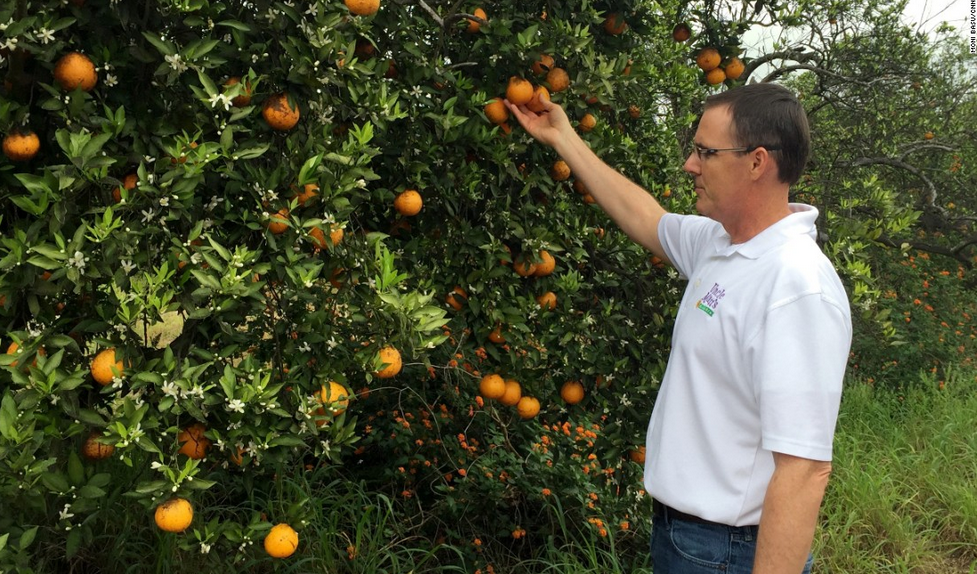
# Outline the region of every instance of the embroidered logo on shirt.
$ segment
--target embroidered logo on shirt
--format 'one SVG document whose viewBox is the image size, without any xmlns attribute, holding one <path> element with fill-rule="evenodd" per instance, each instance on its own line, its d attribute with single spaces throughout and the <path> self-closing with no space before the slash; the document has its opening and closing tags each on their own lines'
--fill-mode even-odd
<svg viewBox="0 0 977 574">
<path fill-rule="evenodd" d="M 713 316 L 718 305 L 725 295 L 725 290 L 721 288 L 718 284 L 714 284 L 714 285 L 705 296 L 704 296 L 696 303 L 696 307 L 710 316 Z"/>
</svg>

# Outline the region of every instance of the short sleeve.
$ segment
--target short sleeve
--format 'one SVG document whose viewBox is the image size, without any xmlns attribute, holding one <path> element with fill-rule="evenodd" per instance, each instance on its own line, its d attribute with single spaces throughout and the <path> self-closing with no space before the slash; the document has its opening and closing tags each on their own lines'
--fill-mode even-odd
<svg viewBox="0 0 977 574">
<path fill-rule="evenodd" d="M 693 273 L 695 261 L 702 257 L 705 248 L 714 241 L 717 234 L 725 232 L 717 222 L 702 216 L 667 213 L 660 220 L 658 228 L 659 240 L 667 257 L 683 279 L 690 277 Z"/>
<path fill-rule="evenodd" d="M 760 331 L 749 347 L 761 420 L 762 449 L 815 460 L 830 461 L 845 372 L 851 341 L 851 323 L 845 306 L 820 292 L 801 296 L 789 302 L 777 305 L 769 310 Z"/>
</svg>

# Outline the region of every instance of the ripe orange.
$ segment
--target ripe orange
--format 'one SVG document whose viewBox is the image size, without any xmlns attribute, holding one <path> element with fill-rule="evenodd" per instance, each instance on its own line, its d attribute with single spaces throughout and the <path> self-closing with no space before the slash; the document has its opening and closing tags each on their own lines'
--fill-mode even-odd
<svg viewBox="0 0 977 574">
<path fill-rule="evenodd" d="M 537 297 L 537 301 L 543 310 L 552 310 L 556 308 L 557 303 L 557 299 L 556 295 L 551 291 L 549 291 Z"/>
<path fill-rule="evenodd" d="M 343 413 L 348 406 L 350 393 L 344 386 L 334 381 L 330 381 L 328 385 L 323 384 L 320 389 L 318 398 L 320 403 L 329 407 L 329 415 L 337 416 Z M 326 415 L 325 407 L 317 410 L 317 414 Z M 322 424 L 322 421 L 316 424 Z"/>
<path fill-rule="evenodd" d="M 407 216 L 413 216 L 418 214 L 422 208 L 423 202 L 421 196 L 416 190 L 408 189 L 399 194 L 395 199 L 394 204 L 395 210 L 402 215 Z"/>
<path fill-rule="evenodd" d="M 98 383 L 103 386 L 110 384 L 117 373 L 120 378 L 124 376 L 123 362 L 116 359 L 116 353 L 114 347 L 100 351 L 91 362 L 90 369 L 93 379 Z"/>
<path fill-rule="evenodd" d="M 335 226 L 330 233 L 329 240 L 329 244 L 327 244 L 324 231 L 321 227 L 315 226 L 308 231 L 316 250 L 326 249 L 327 245 L 335 246 L 340 243 L 344 235 L 343 229 Z"/>
<path fill-rule="evenodd" d="M 546 87 L 540 85 L 535 88 L 531 101 L 527 104 L 527 108 L 531 111 L 538 113 L 543 112 L 545 108 L 542 100 L 550 101 L 550 96 Z"/>
<path fill-rule="evenodd" d="M 296 551 L 299 540 L 297 532 L 285 522 L 274 525 L 265 538 L 263 544 L 266 552 L 273 558 L 285 558 L 292 555 Z"/>
<path fill-rule="evenodd" d="M 584 183 L 580 180 L 576 180 L 573 184 L 573 188 L 577 193 L 581 195 L 585 195 L 589 193 L 589 192 Z"/>
<path fill-rule="evenodd" d="M 469 18 L 468 21 L 468 25 L 466 31 L 469 33 L 475 33 L 479 31 L 481 24 L 479 21 Z M 487 15 L 485 11 L 481 8 L 476 8 L 472 13 L 472 15 L 487 21 Z"/>
<path fill-rule="evenodd" d="M 529 261 L 525 255 L 521 254 L 512 262 L 513 269 L 517 274 L 523 277 L 527 277 L 535 274 L 536 264 Z"/>
<path fill-rule="evenodd" d="M 375 14 L 378 10 L 380 5 L 380 0 L 343 0 L 350 12 L 357 15 L 368 16 Z"/>
<path fill-rule="evenodd" d="M 613 35 L 619 35 L 626 31 L 628 26 L 622 15 L 617 13 L 610 13 L 605 19 L 603 26 L 606 33 Z"/>
<path fill-rule="evenodd" d="M 726 74 L 722 68 L 717 67 L 710 70 L 705 73 L 705 79 L 708 84 L 712 85 L 716 85 L 720 84 L 724 82 L 726 78 Z"/>
<path fill-rule="evenodd" d="M 193 508 L 190 502 L 184 498 L 174 497 L 163 503 L 158 506 L 155 511 L 155 523 L 162 530 L 174 533 L 180 533 L 190 526 L 193 518 Z"/>
<path fill-rule="evenodd" d="M 546 73 L 555 66 L 555 59 L 551 56 L 547 54 L 541 54 L 538 60 L 532 64 L 531 68 L 534 74 L 539 75 Z"/>
<path fill-rule="evenodd" d="M 638 106 L 634 105 L 630 105 L 628 109 L 629 116 L 633 119 L 638 119 L 641 115 L 641 110 Z"/>
<path fill-rule="evenodd" d="M 560 393 L 561 398 L 568 404 L 572 405 L 578 403 L 584 399 L 584 388 L 581 383 L 574 381 L 567 381 L 562 387 Z"/>
<path fill-rule="evenodd" d="M 534 91 L 532 83 L 525 79 L 517 76 L 511 76 L 506 89 L 506 99 L 514 105 L 526 105 L 533 99 Z"/>
<path fill-rule="evenodd" d="M 246 83 L 242 88 L 241 94 L 232 98 L 231 102 L 233 106 L 240 108 L 244 107 L 250 104 L 252 99 L 251 86 Z M 234 76 L 227 79 L 224 83 L 224 88 L 230 88 L 241 83 L 241 77 Z"/>
<path fill-rule="evenodd" d="M 317 196 L 319 188 L 317 184 L 313 183 L 309 183 L 304 185 L 303 191 L 294 193 L 294 197 L 300 206 L 304 206 L 309 201 Z"/>
<path fill-rule="evenodd" d="M 281 235 L 289 228 L 288 220 L 290 212 L 287 208 L 283 208 L 276 213 L 271 215 L 266 223 L 268 231 L 274 235 Z"/>
<path fill-rule="evenodd" d="M 929 140 L 931 140 L 935 138 L 935 134 L 933 132 L 929 131 L 924 134 L 924 139 Z"/>
<path fill-rule="evenodd" d="M 505 383 L 505 390 L 503 395 L 498 399 L 503 405 L 510 406 L 516 406 L 522 397 L 521 388 L 520 384 L 514 380 L 507 380 Z"/>
<path fill-rule="evenodd" d="M 391 378 L 397 375 L 402 369 L 402 360 L 400 352 L 394 347 L 389 346 L 382 348 L 379 352 L 379 360 L 386 366 L 375 373 L 377 377 L 382 379 Z"/>
<path fill-rule="evenodd" d="M 296 126 L 300 117 L 300 110 L 296 101 L 294 108 L 289 104 L 287 92 L 281 92 L 267 98 L 263 104 L 262 115 L 268 125 L 273 129 L 280 131 L 288 131 Z"/>
<path fill-rule="evenodd" d="M 125 175 L 122 181 L 122 186 L 113 190 L 113 198 L 116 203 L 121 202 L 122 198 L 122 194 L 121 192 L 123 188 L 128 191 L 130 191 L 136 187 L 138 179 L 137 173 L 133 172 Z"/>
<path fill-rule="evenodd" d="M 579 124 L 579 128 L 584 132 L 590 132 L 596 125 L 596 118 L 591 114 L 587 112 L 580 120 Z"/>
<path fill-rule="evenodd" d="M 530 419 L 536 416 L 540 410 L 540 403 L 535 397 L 523 396 L 519 400 L 516 406 L 519 416 L 524 419 Z"/>
<path fill-rule="evenodd" d="M 69 52 L 60 58 L 57 62 L 54 69 L 54 77 L 58 84 L 65 90 L 73 90 L 77 88 L 87 92 L 93 89 L 97 83 L 98 78 L 94 63 L 86 56 L 77 52 Z"/>
<path fill-rule="evenodd" d="M 724 68 L 726 78 L 732 80 L 737 80 L 742 75 L 745 70 L 745 66 L 741 60 L 734 56 L 727 62 Z"/>
<path fill-rule="evenodd" d="M 551 275 L 555 269 L 556 262 L 554 257 L 545 250 L 541 250 L 539 254 L 540 260 L 537 264 L 533 274 L 538 277 Z"/>
<path fill-rule="evenodd" d="M 679 43 L 687 41 L 691 36 L 691 30 L 687 23 L 679 23 L 674 26 L 672 33 L 672 36 L 674 41 Z"/>
<path fill-rule="evenodd" d="M 91 433 L 86 439 L 82 446 L 81 452 L 84 457 L 89 460 L 101 460 L 111 457 L 116 448 L 112 445 L 103 443 L 98 441 L 100 435 L 96 433 Z"/>
<path fill-rule="evenodd" d="M 696 63 L 699 68 L 705 72 L 707 72 L 718 67 L 721 62 L 721 58 L 717 49 L 713 47 L 706 47 L 699 51 L 696 56 Z"/>
<path fill-rule="evenodd" d="M 205 436 L 206 426 L 200 422 L 196 422 L 183 430 L 178 434 L 178 442 L 182 443 L 178 452 L 185 455 L 194 460 L 199 460 L 205 457 L 211 444 L 211 440 Z"/>
<path fill-rule="evenodd" d="M 646 446 L 642 446 L 637 448 L 630 451 L 629 456 L 632 461 L 638 464 L 644 464 L 646 457 Z"/>
<path fill-rule="evenodd" d="M 498 125 L 505 123 L 509 117 L 509 112 L 501 98 L 495 98 L 484 107 L 484 112 L 488 120 L 492 123 Z"/>
<path fill-rule="evenodd" d="M 550 174 L 555 181 L 565 181 L 570 177 L 571 171 L 567 163 L 562 160 L 557 160 L 552 166 Z"/>
<path fill-rule="evenodd" d="M 14 162 L 23 162 L 28 161 L 34 157 L 38 152 L 40 147 L 40 140 L 36 133 L 32 131 L 22 132 L 13 131 L 5 136 L 2 143 L 2 147 L 4 155 Z"/>
<path fill-rule="evenodd" d="M 629 59 L 626 66 L 625 67 L 622 71 L 622 75 L 627 76 L 629 76 L 631 72 L 631 65 L 633 64 L 633 60 Z"/>
<path fill-rule="evenodd" d="M 11 342 L 7 349 L 6 354 L 9 355 L 15 355 L 20 345 L 16 342 Z M 36 354 L 38 356 L 46 356 L 46 350 L 42 347 L 38 347 Z M 14 361 L 10 362 L 10 367 L 16 367 L 19 361 Z M 35 358 L 32 362 L 32 366 L 37 367 L 37 359 Z"/>
<path fill-rule="evenodd" d="M 456 311 L 460 311 L 463 306 L 463 302 L 468 299 L 468 295 L 466 291 L 459 286 L 456 286 L 451 293 L 446 296 L 446 303 Z"/>
<path fill-rule="evenodd" d="M 570 79 L 568 73 L 563 68 L 553 67 L 546 75 L 546 83 L 550 86 L 550 90 L 554 93 L 557 93 L 567 89 L 570 83 Z"/>
<path fill-rule="evenodd" d="M 497 325 L 490 333 L 488 337 L 491 342 L 498 344 L 502 344 L 506 342 L 505 338 L 501 331 L 501 325 Z"/>
<path fill-rule="evenodd" d="M 500 399 L 505 393 L 505 381 L 499 374 L 489 374 L 482 378 L 479 385 L 479 394 L 485 399 Z"/>
</svg>

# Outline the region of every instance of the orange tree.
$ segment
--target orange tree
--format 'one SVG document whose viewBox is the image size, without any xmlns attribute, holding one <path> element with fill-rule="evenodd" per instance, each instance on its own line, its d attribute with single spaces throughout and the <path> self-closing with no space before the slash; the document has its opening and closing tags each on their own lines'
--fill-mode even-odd
<svg viewBox="0 0 977 574">
<path fill-rule="evenodd" d="M 677 288 L 674 275 L 627 240 L 546 150 L 487 104 L 505 94 L 511 77 L 527 79 L 569 110 L 595 151 L 677 211 L 691 211 L 691 192 L 679 169 L 696 103 L 711 88 L 694 62 L 698 47 L 749 19 L 779 18 L 786 5 L 758 3 L 753 11 L 722 25 L 723 4 L 677 2 L 494 2 L 491 6 L 430 2 L 274 2 L 19 0 L 2 7 L 4 81 L 0 111 L 5 157 L 0 165 L 0 315 L 4 328 L 0 409 L 0 566 L 26 570 L 30 564 L 57 570 L 109 558 L 91 551 L 103 532 L 158 543 L 161 555 L 214 568 L 271 561 L 252 544 L 279 522 L 310 525 L 309 501 L 281 485 L 311 468 L 319 478 L 348 480 L 394 500 L 413 536 L 458 550 L 445 559 L 475 564 L 532 557 L 540 542 L 575 528 L 609 544 L 630 544 L 644 555 L 648 505 L 640 481 L 643 435 L 665 360 Z M 153 510 L 175 495 L 192 502 L 192 522 L 184 534 L 155 535 Z M 319 561 L 341 532 L 321 532 L 318 547 L 298 541 L 297 556 Z M 506 395 L 480 396 L 480 381 L 491 373 L 509 382 Z M 672 36 L 675 25 L 688 20 L 700 35 L 689 42 Z"/>
</svg>

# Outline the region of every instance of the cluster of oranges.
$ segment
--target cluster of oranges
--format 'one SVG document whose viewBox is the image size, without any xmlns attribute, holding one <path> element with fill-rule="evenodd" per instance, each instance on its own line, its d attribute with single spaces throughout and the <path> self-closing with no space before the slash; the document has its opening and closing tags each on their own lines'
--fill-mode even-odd
<svg viewBox="0 0 977 574">
<path fill-rule="evenodd" d="M 540 411 L 540 401 L 534 397 L 522 394 L 521 385 L 514 379 L 505 380 L 500 374 L 487 374 L 481 380 L 479 386 L 479 393 L 482 398 L 488 400 L 497 400 L 505 406 L 515 406 L 518 414 L 521 418 L 526 420 L 534 418 Z"/>
<path fill-rule="evenodd" d="M 530 68 L 535 77 L 544 76 L 543 83 L 535 85 L 528 79 L 518 76 L 511 76 L 505 90 L 505 99 L 515 106 L 525 105 L 529 110 L 539 113 L 544 110 L 543 100 L 549 101 L 552 93 L 558 93 L 568 89 L 570 85 L 570 77 L 566 70 L 555 65 L 555 59 L 547 54 L 541 54 L 537 60 L 533 62 Z M 494 98 L 484 108 L 485 117 L 492 123 L 499 126 L 504 133 L 509 133 L 511 129 L 508 124 L 509 113 L 501 98 Z"/>
<path fill-rule="evenodd" d="M 745 65 L 737 56 L 731 55 L 724 60 L 721 54 L 720 49 L 714 46 L 705 46 L 696 52 L 695 60 L 696 64 L 704 73 L 704 80 L 711 85 L 718 85 L 728 80 L 738 80 L 745 71 Z M 687 23 L 682 22 L 675 25 L 672 34 L 673 40 L 680 43 L 685 42 L 692 37 L 692 30 Z"/>
</svg>

